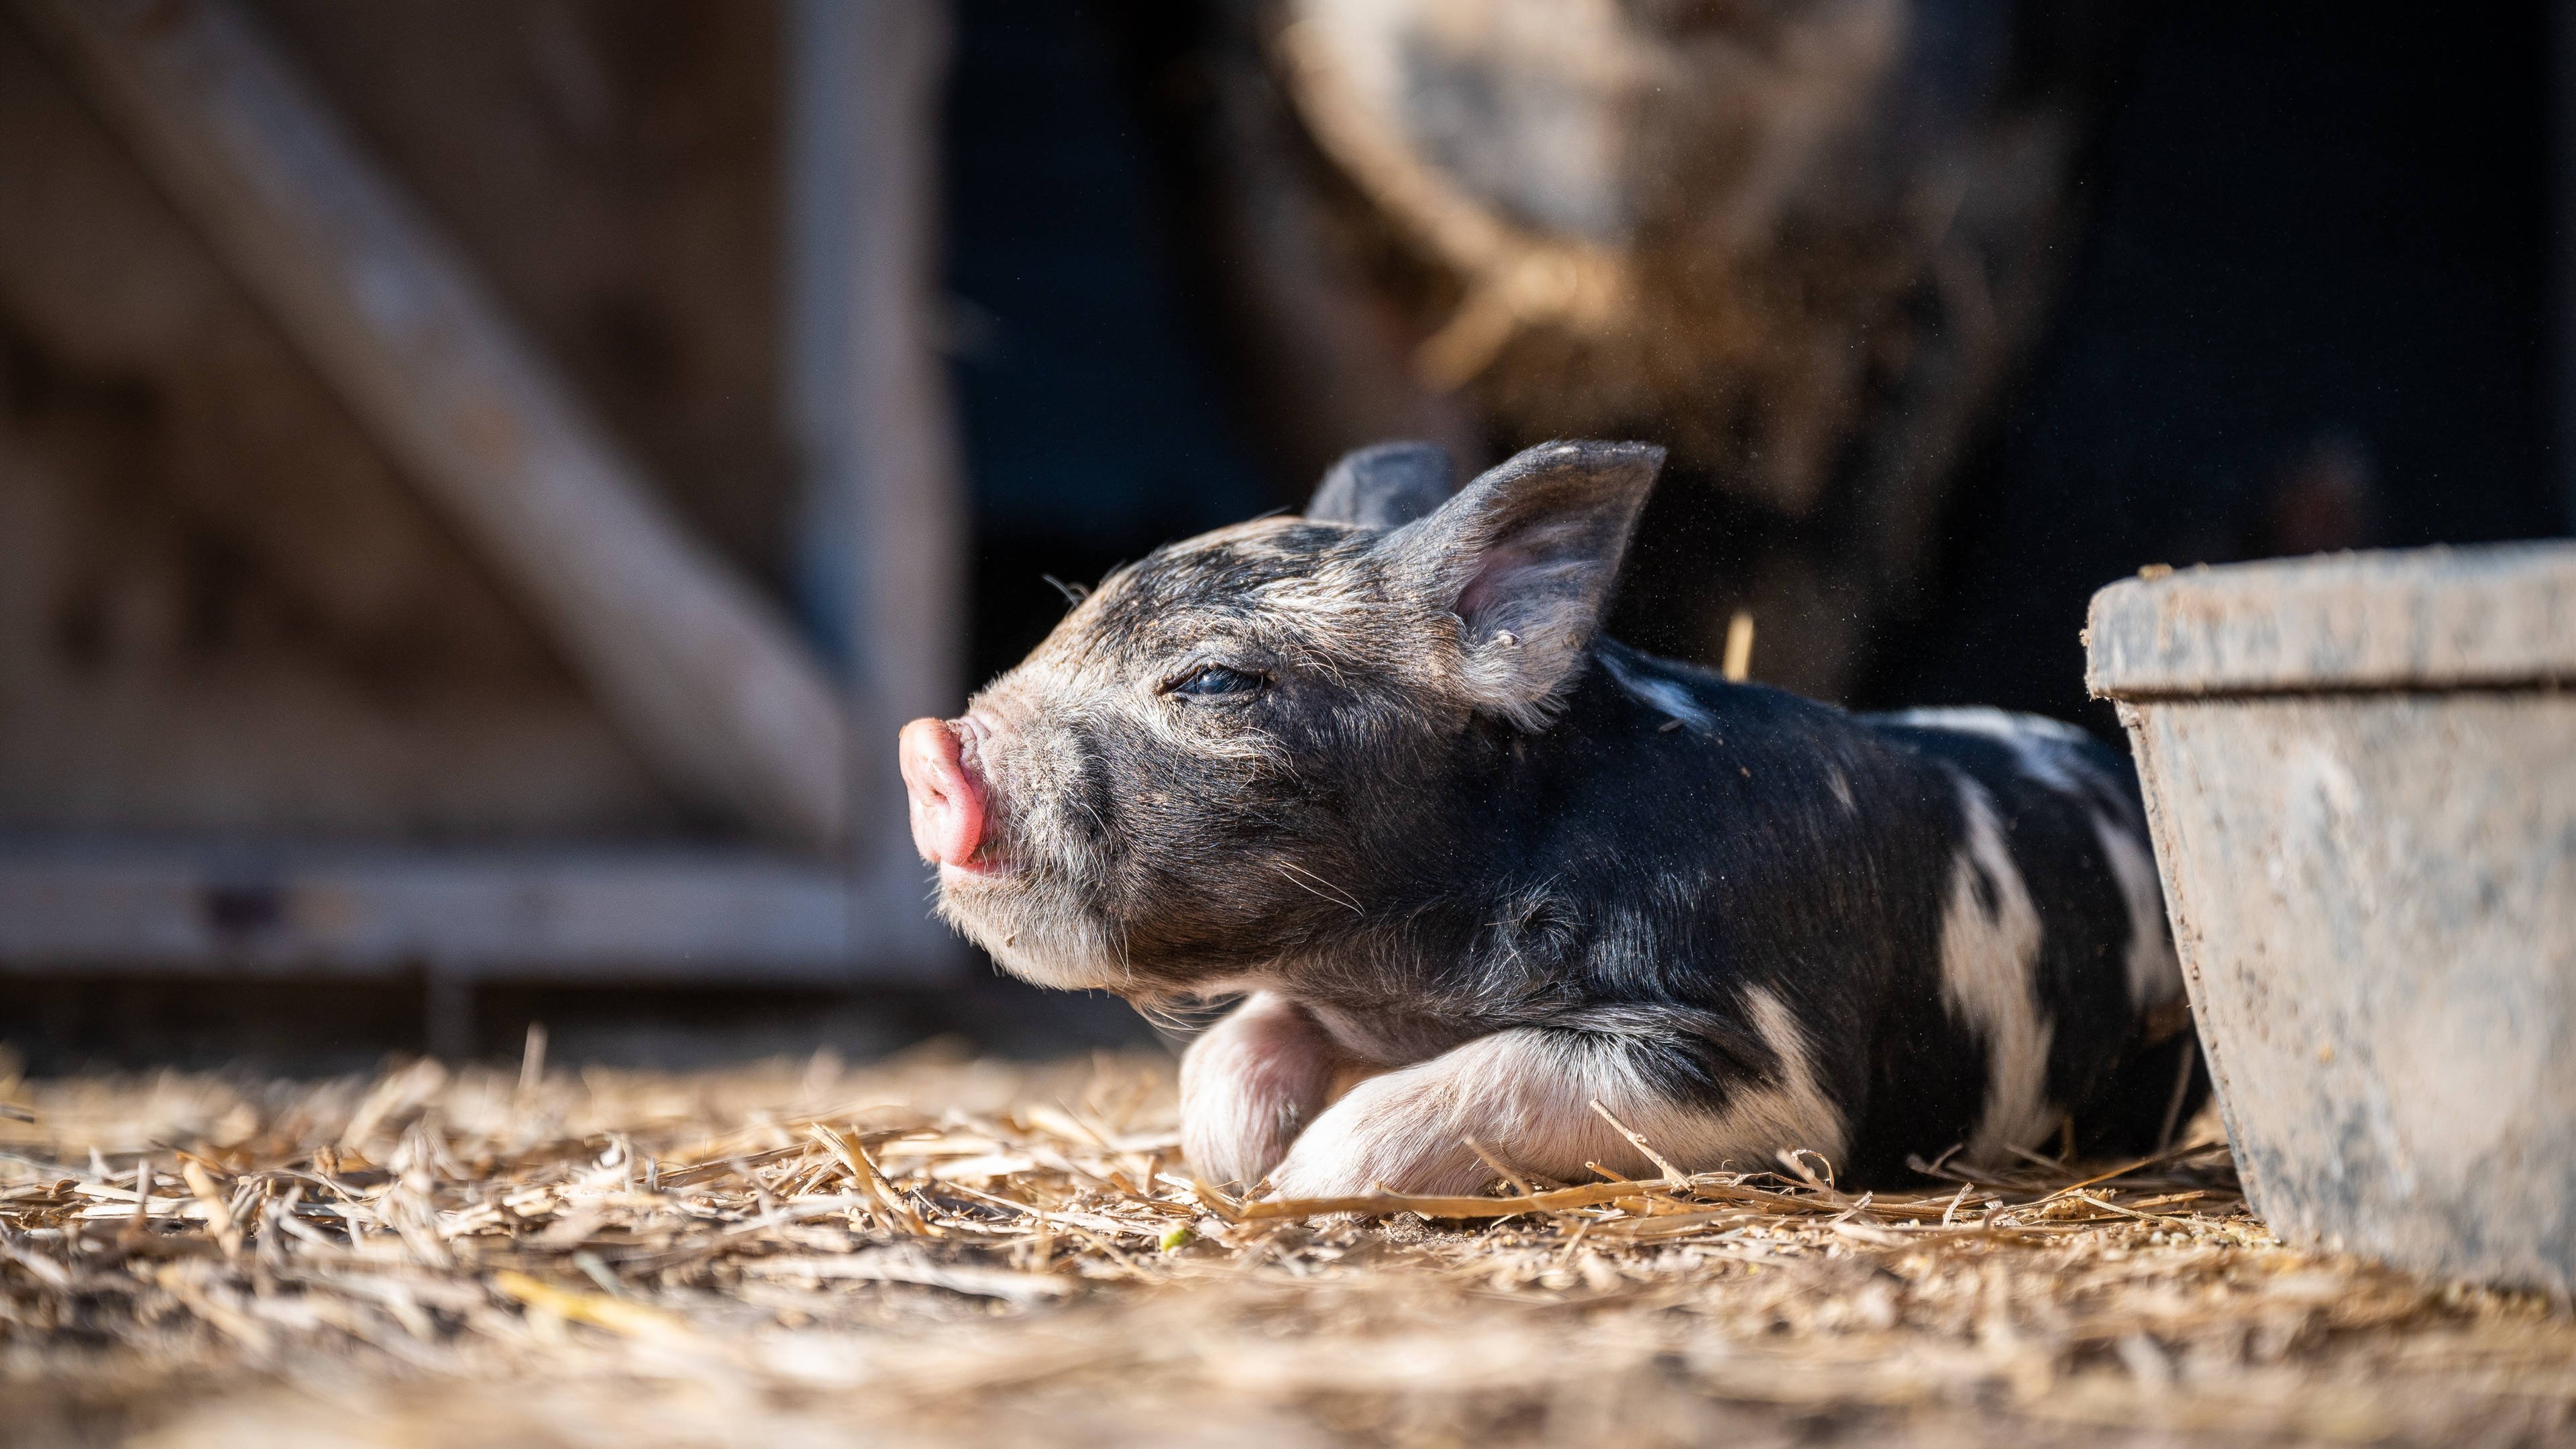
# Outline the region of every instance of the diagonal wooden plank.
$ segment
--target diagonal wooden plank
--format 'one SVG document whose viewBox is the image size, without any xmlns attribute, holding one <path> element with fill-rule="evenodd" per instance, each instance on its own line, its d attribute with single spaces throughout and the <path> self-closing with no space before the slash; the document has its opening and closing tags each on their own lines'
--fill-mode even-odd
<svg viewBox="0 0 2576 1449">
<path fill-rule="evenodd" d="M 12 0 L 93 105 L 411 479 L 545 627 L 621 728 L 676 790 L 786 843 L 835 850 L 847 840 L 851 810 L 849 732 L 838 694 L 772 609 L 661 507 L 639 472 L 508 319 L 465 261 L 370 161 L 230 0 Z"/>
</svg>

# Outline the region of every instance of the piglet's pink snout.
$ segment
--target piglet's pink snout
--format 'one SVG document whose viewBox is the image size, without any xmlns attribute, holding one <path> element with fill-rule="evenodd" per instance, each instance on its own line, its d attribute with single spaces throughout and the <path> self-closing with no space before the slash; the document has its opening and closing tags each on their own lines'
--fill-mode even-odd
<svg viewBox="0 0 2576 1449">
<path fill-rule="evenodd" d="M 946 721 L 924 717 L 904 726 L 899 738 L 901 771 L 907 787 L 910 824 L 917 849 L 925 860 L 949 867 L 968 868 L 983 841 L 988 818 L 988 796 L 963 752 L 962 741 L 974 728 L 967 720 Z"/>
</svg>

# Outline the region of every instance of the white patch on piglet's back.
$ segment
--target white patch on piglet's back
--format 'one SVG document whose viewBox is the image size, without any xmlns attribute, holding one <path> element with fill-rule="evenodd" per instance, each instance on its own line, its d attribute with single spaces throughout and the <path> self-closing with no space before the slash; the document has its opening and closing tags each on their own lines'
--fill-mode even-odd
<svg viewBox="0 0 2576 1449">
<path fill-rule="evenodd" d="M 1983 1109 L 1966 1148 L 1969 1161 L 1994 1162 L 2008 1157 L 2008 1148 L 2037 1144 L 2054 1128 L 2058 1115 L 2046 1099 L 2045 1081 L 2052 1026 L 2042 1019 L 2032 980 L 2042 934 L 2041 920 L 2023 877 L 2012 859 L 1989 793 L 1964 777 L 1959 781 L 1966 839 L 1955 863 L 1939 942 L 1943 995 L 1951 1013 L 1977 1033 L 1988 1055 L 1988 1081 Z M 1981 874 L 1991 891 L 1991 908 L 1978 887 Z"/>
<path fill-rule="evenodd" d="M 1600 661 L 1617 682 L 1634 697 L 1696 731 L 1706 732 L 1712 728 L 1712 718 L 1683 682 L 1654 672 L 1650 665 L 1606 650 L 1599 655 Z"/>
<path fill-rule="evenodd" d="M 1279 1196 L 1301 1198 L 1349 1196 L 1384 1189 L 1453 1194 L 1480 1188 L 1493 1173 L 1464 1143 L 1470 1136 L 1513 1166 L 1565 1181 L 1584 1181 L 1593 1162 L 1637 1176 L 1653 1175 L 1654 1165 L 1591 1107 L 1596 1100 L 1684 1170 L 1768 1167 L 1781 1149 L 1806 1148 L 1838 1161 L 1846 1146 L 1847 1124 L 1817 1083 L 1809 1044 L 1786 1003 L 1759 987 L 1744 996 L 1745 1011 L 1780 1063 L 1772 1081 L 1734 1085 L 1720 1106 L 1673 1098 L 1653 1084 L 1631 1046 L 1609 1036 L 1520 1028 L 1477 1039 L 1429 1061 L 1366 1080 L 1326 1112 L 1297 1142 L 1272 1179 Z"/>
<path fill-rule="evenodd" d="M 2092 818 L 2107 861 L 2123 895 L 2131 933 L 2125 968 L 2132 1004 L 2148 1008 L 2170 1004 L 2183 996 L 2184 984 L 2175 949 L 2168 933 L 2158 877 L 2148 847 L 2133 830 L 2097 811 Z"/>
<path fill-rule="evenodd" d="M 2056 789 L 2076 793 L 2081 787 L 2076 773 L 2085 767 L 2081 750 L 2091 737 L 2078 727 L 2044 716 L 2014 713 L 1987 706 L 1923 707 L 1896 712 L 1887 717 L 1901 725 L 1977 735 L 1994 740 L 2011 751 L 2017 768 L 2027 777 Z"/>
<path fill-rule="evenodd" d="M 2131 1000 L 2140 1007 L 2163 1006 L 2181 998 L 2184 989 L 2178 961 L 2165 925 L 2161 893 L 2152 856 L 2134 809 L 2124 804 L 2114 813 L 2104 803 L 2125 801 L 2124 783 L 2107 772 L 2087 748 L 2092 738 L 2078 727 L 2048 717 L 2011 713 L 1985 706 L 1907 709 L 1888 716 L 1899 724 L 1979 735 L 2008 747 L 2019 773 L 2084 803 L 2126 907 L 2131 939 L 2124 966 Z"/>
</svg>

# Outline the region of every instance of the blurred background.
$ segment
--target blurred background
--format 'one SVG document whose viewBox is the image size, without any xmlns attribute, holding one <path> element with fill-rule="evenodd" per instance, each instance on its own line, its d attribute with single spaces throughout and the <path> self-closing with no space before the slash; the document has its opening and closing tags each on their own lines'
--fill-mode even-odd
<svg viewBox="0 0 2576 1449">
<path fill-rule="evenodd" d="M 0 0 L 0 1037 L 35 1071 L 164 1063 L 329 1072 L 405 1050 L 506 1057 L 543 1021 L 557 1058 L 678 1066 L 780 1052 L 873 1056 L 925 1041 L 1029 1055 L 1146 1038 L 1123 1004 L 1016 988 L 930 925 L 893 785 L 892 728 L 1010 665 L 1060 616 L 1061 591 L 1169 539 L 1299 501 L 1338 452 L 1388 436 L 1437 438 L 1472 468 L 1556 435 L 1637 436 L 1672 448 L 1613 625 L 1637 645 L 1714 663 L 1737 610 L 1756 619 L 1753 677 L 1852 706 L 1986 702 L 2118 730 L 2083 694 L 2079 628 L 2092 590 L 2143 566 L 2555 535 L 2576 523 L 2576 36 L 2547 7 L 2000 0 L 373 0 Z"/>
</svg>

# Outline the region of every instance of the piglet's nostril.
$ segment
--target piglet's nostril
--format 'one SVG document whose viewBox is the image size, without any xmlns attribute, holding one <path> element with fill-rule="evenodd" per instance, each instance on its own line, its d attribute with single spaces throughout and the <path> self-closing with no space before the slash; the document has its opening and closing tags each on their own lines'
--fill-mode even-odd
<svg viewBox="0 0 2576 1449">
<path fill-rule="evenodd" d="M 899 736 L 899 759 L 907 790 L 910 821 L 916 847 L 925 860 L 956 867 L 968 866 L 982 843 L 987 815 L 986 794 L 960 749 L 960 723 L 924 718 L 906 725 Z"/>
</svg>

